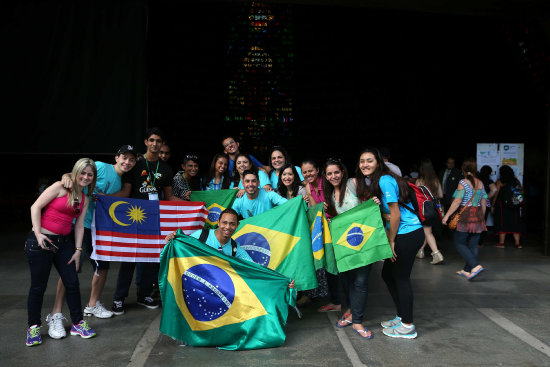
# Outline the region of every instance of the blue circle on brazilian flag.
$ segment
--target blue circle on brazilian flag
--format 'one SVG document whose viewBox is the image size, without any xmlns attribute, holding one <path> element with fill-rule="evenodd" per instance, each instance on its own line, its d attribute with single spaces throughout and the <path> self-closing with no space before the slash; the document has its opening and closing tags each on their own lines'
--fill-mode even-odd
<svg viewBox="0 0 550 367">
<path fill-rule="evenodd" d="M 363 233 L 362 229 L 358 227 L 353 227 L 348 231 L 347 238 L 347 242 L 352 246 L 356 246 L 360 245 L 363 241 L 364 236 Z"/>
<path fill-rule="evenodd" d="M 219 219 L 222 209 L 218 207 L 214 207 L 210 209 L 208 215 L 208 220 L 213 223 L 217 222 Z"/>
<path fill-rule="evenodd" d="M 211 264 L 201 264 L 190 267 L 182 276 L 182 285 L 183 297 L 189 311 L 194 318 L 199 321 L 209 321 L 217 319 L 226 313 L 233 303 L 235 296 L 235 287 L 229 275 L 223 270 Z"/>
<path fill-rule="evenodd" d="M 241 235 L 235 241 L 240 244 L 243 249 L 247 252 L 254 262 L 263 266 L 267 266 L 269 263 L 271 258 L 271 254 L 270 247 L 269 243 L 264 236 L 256 232 L 252 232 Z"/>
<path fill-rule="evenodd" d="M 322 218 L 320 217 L 316 217 L 313 224 L 312 233 L 312 251 L 315 252 L 319 251 L 319 250 L 323 249 L 322 223 Z"/>
</svg>

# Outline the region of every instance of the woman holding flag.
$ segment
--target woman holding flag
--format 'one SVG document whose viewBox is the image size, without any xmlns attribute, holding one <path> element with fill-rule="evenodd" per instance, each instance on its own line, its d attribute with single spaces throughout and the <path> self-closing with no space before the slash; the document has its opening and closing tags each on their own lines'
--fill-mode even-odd
<svg viewBox="0 0 550 367">
<path fill-rule="evenodd" d="M 28 235 L 25 245 L 25 252 L 30 267 L 31 279 L 27 306 L 28 314 L 27 346 L 40 345 L 42 341 L 40 333 L 41 321 L 41 311 L 43 299 L 52 265 L 56 267 L 66 289 L 66 297 L 72 320 L 71 335 L 79 335 L 83 338 L 91 338 L 97 334 L 89 327 L 83 316 L 77 272 L 79 266 L 84 230 L 84 221 L 89 202 L 88 198 L 83 192 L 84 188 L 88 187 L 88 193 L 93 193 L 96 182 L 97 170 L 93 159 L 83 158 L 76 162 L 71 173 L 71 179 L 73 183 L 71 191 L 65 189 L 60 180 L 45 189 L 31 207 L 32 230 Z M 74 242 L 70 235 L 73 219 L 77 219 L 74 226 Z"/>
<path fill-rule="evenodd" d="M 371 264 L 347 271 L 340 274 L 347 301 L 348 308 L 341 319 L 337 322 L 336 326 L 340 328 L 349 326 L 363 338 L 368 340 L 373 338 L 373 333 L 362 325 L 363 317 L 367 299 L 368 292 L 367 288 L 368 284 L 368 276 L 370 272 Z M 356 183 L 354 179 L 348 179 L 348 174 L 345 166 L 339 159 L 329 158 L 325 164 L 323 178 L 322 186 L 325 198 L 325 209 L 327 213 L 334 217 L 351 209 L 360 204 L 360 201 L 356 194 Z M 327 273 L 327 279 L 331 298 L 337 299 L 338 289 L 338 277 Z"/>
<path fill-rule="evenodd" d="M 393 257 L 385 260 L 382 271 L 382 275 L 394 302 L 396 309 L 396 317 L 391 320 L 382 322 L 383 333 L 391 337 L 412 339 L 417 336 L 413 320 L 413 295 L 410 277 L 416 254 L 426 239 L 419 219 L 415 213 L 408 195 L 408 183 L 402 178 L 391 172 L 384 162 L 380 153 L 377 149 L 373 148 L 361 152 L 356 172 L 358 196 L 363 200 L 375 197 L 380 199 L 382 215 L 387 222 L 386 227 L 387 236 L 393 252 Z"/>
</svg>

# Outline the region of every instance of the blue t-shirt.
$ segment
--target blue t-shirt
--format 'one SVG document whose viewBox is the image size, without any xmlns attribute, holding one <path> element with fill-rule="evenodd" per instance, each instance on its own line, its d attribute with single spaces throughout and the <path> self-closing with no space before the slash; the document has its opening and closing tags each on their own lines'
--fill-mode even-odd
<svg viewBox="0 0 550 367">
<path fill-rule="evenodd" d="M 262 163 L 253 156 L 251 155 L 249 155 L 250 158 L 252 162 L 252 165 L 258 168 L 260 168 L 264 165 Z M 233 176 L 233 172 L 234 162 L 229 156 L 228 171 L 231 177 Z"/>
<path fill-rule="evenodd" d="M 380 178 L 379 185 L 382 192 L 382 196 L 381 200 L 383 213 L 390 213 L 388 203 L 397 203 L 399 196 L 399 190 L 396 179 L 389 175 L 385 175 Z M 412 209 L 410 210 L 400 207 L 399 208 L 401 215 L 400 222 L 397 234 L 402 234 L 409 233 L 422 227 L 422 226 L 418 217 L 415 213 L 411 203 L 407 203 L 406 205 Z"/>
<path fill-rule="evenodd" d="M 259 181 L 259 187 L 262 188 L 266 185 L 270 185 L 270 181 L 268 175 L 263 171 L 258 171 Z M 244 187 L 242 181 L 242 179 L 239 183 L 238 188 L 240 189 L 244 189 Z M 234 188 L 234 182 L 232 181 L 230 185 L 230 188 Z"/>
<path fill-rule="evenodd" d="M 210 229 L 206 243 L 209 246 L 219 251 L 228 256 L 232 256 L 232 251 L 231 240 L 224 244 L 222 246 L 215 235 L 215 229 Z M 247 252 L 237 243 L 237 248 L 236 252 L 235 257 L 248 261 L 253 262 L 253 261 Z M 189 236 L 199 239 L 202 231 L 202 229 L 194 232 Z"/>
<path fill-rule="evenodd" d="M 278 183 L 279 179 L 278 175 L 277 175 L 275 170 L 272 170 L 270 178 L 271 184 L 274 190 L 278 189 L 277 188 Z M 297 166 L 295 166 L 297 172 L 301 182 L 304 181 L 304 178 L 301 171 L 301 168 Z"/>
<path fill-rule="evenodd" d="M 271 209 L 275 206 L 281 205 L 287 201 L 287 199 L 280 196 L 275 191 L 271 191 L 267 192 L 263 189 L 260 188 L 257 198 L 251 201 L 246 194 L 241 197 L 236 199 L 233 204 L 232 208 L 245 219 L 262 213 Z"/>
<path fill-rule="evenodd" d="M 98 161 L 95 161 L 97 169 L 97 179 L 94 194 L 101 193 L 107 195 L 113 194 L 121 190 L 122 184 L 121 177 L 117 174 L 113 165 Z M 88 209 L 86 215 L 84 225 L 85 228 L 90 228 L 95 210 L 95 201 L 90 199 Z"/>
</svg>

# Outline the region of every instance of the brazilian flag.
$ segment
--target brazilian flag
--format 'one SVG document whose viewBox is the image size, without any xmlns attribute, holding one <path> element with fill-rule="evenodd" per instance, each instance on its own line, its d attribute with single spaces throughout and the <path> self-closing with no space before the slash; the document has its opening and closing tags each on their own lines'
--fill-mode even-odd
<svg viewBox="0 0 550 367">
<path fill-rule="evenodd" d="M 299 196 L 281 205 L 256 216 L 242 220 L 240 224 L 232 238 L 246 250 L 254 262 L 274 270 L 295 280 L 295 286 L 298 291 L 312 289 L 318 287 L 313 258 L 311 243 L 311 236 L 306 212 L 307 208 L 303 198 Z"/>
<path fill-rule="evenodd" d="M 234 189 L 225 189 L 223 190 L 201 191 L 191 191 L 190 201 L 195 201 L 204 202 L 208 213 L 205 223 L 205 228 L 217 228 L 219 217 L 222 211 L 231 207 L 238 191 Z"/>
<path fill-rule="evenodd" d="M 167 244 L 162 252 L 160 260 L 159 283 L 163 306 L 160 327 L 161 332 L 177 340 L 181 340 L 192 346 L 213 346 L 229 350 L 241 350 L 278 347 L 284 343 L 286 336 L 284 330 L 288 315 L 289 305 L 295 306 L 296 290 L 287 288 L 291 279 L 252 262 L 225 255 L 178 230 L 174 239 Z"/>
<path fill-rule="evenodd" d="M 334 249 L 338 270 L 342 272 L 370 264 L 383 259 L 389 258 L 393 256 L 382 221 L 379 206 L 371 199 L 333 218 L 330 225 Z"/>
<path fill-rule="evenodd" d="M 330 230 L 329 225 L 324 212 L 323 203 L 319 203 L 308 209 L 307 213 L 310 226 L 311 238 L 315 269 L 325 268 L 329 273 L 338 274 Z"/>
</svg>

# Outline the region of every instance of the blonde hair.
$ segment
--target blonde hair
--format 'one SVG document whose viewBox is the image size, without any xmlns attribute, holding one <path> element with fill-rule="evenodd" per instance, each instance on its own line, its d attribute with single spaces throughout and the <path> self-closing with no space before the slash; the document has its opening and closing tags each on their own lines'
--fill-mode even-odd
<svg viewBox="0 0 550 367">
<path fill-rule="evenodd" d="M 88 196 L 92 195 L 94 191 L 97 179 L 97 169 L 95 163 L 92 159 L 88 158 L 80 158 L 75 164 L 71 173 L 71 180 L 73 183 L 73 189 L 69 192 L 67 201 L 67 205 L 70 206 L 76 202 L 80 202 L 82 190 L 77 183 L 77 178 L 83 171 L 86 167 L 91 166 L 93 173 L 93 179 L 91 183 L 87 186 L 88 190 Z"/>
</svg>

